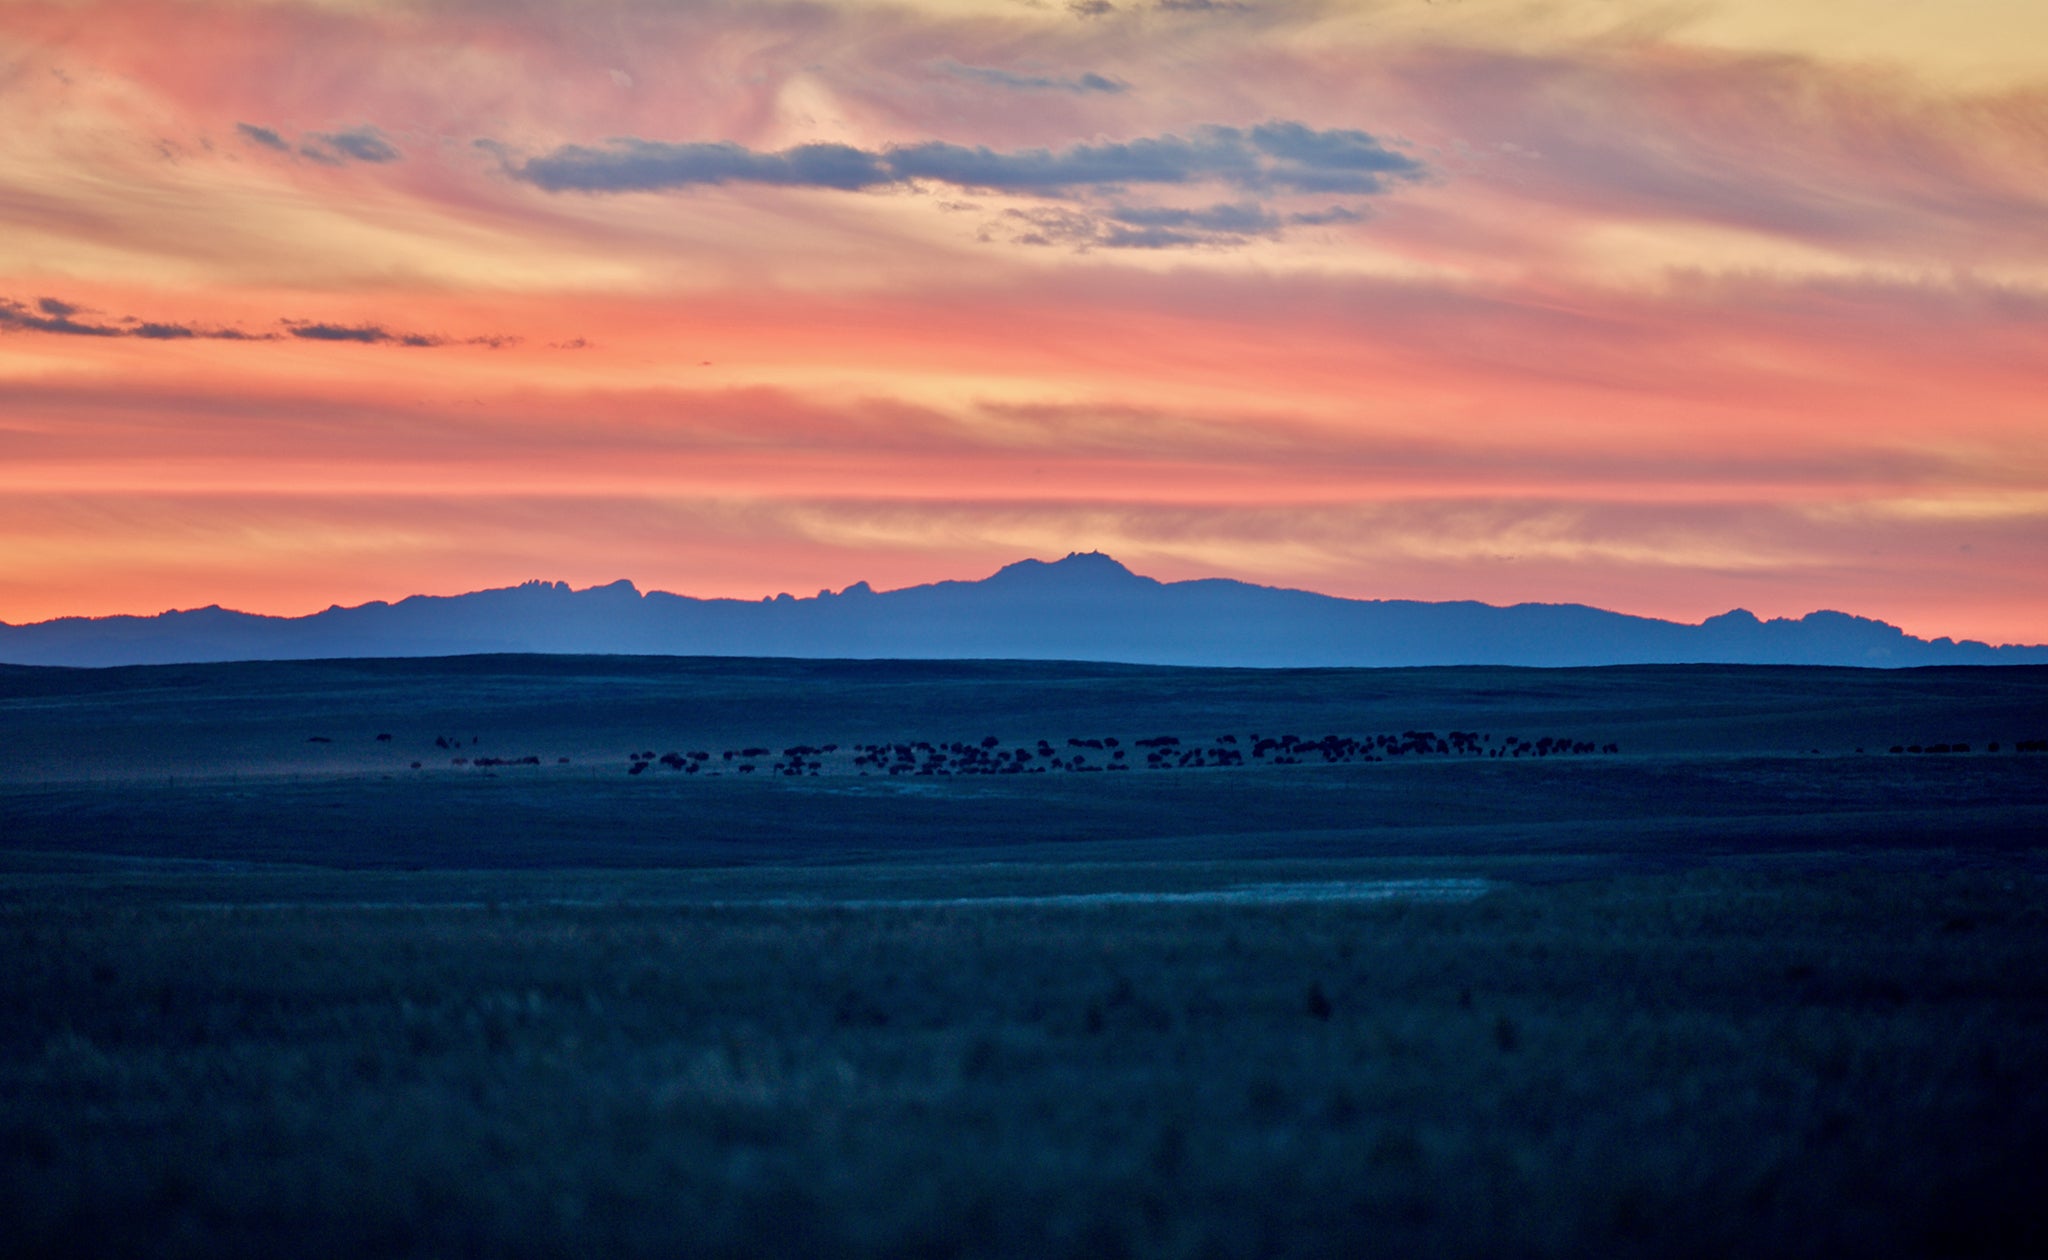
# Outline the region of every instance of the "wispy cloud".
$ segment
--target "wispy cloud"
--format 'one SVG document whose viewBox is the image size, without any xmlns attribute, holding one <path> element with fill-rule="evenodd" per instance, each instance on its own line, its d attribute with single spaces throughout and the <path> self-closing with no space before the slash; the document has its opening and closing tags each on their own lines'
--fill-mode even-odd
<svg viewBox="0 0 2048 1260">
<path fill-rule="evenodd" d="M 1238 233 L 1271 232 L 1280 226 L 1280 218 L 1252 201 L 1232 204 L 1220 204 L 1198 209 L 1163 207 L 1116 207 L 1106 216 L 1117 222 L 1138 227 L 1183 227 L 1201 230 Z"/>
<path fill-rule="evenodd" d="M 1283 216 L 1251 200 L 1191 208 L 1112 205 L 1097 213 L 1062 207 L 1007 210 L 1001 222 L 1011 228 L 1010 240 L 1025 245 L 1064 245 L 1082 248 L 1133 249 L 1166 249 L 1201 246 L 1219 247 L 1239 244 L 1253 237 L 1274 237 L 1288 224 L 1353 221 L 1363 216 L 1341 210 L 1337 219 L 1328 211 Z"/>
<path fill-rule="evenodd" d="M 290 152 L 292 146 L 279 132 L 273 129 L 245 122 L 238 122 L 236 126 L 237 132 L 246 140 L 261 147 L 281 152 Z"/>
<path fill-rule="evenodd" d="M 1032 74 L 991 67 L 968 65 L 947 59 L 938 62 L 938 68 L 955 77 L 1020 91 L 1050 91 L 1082 95 L 1094 93 L 1119 94 L 1130 90 L 1127 83 L 1091 71 L 1073 75 Z"/>
<path fill-rule="evenodd" d="M 341 165 L 350 161 L 382 165 L 400 160 L 404 155 L 378 128 L 366 125 L 340 131 L 305 133 L 296 148 L 279 130 L 246 122 L 236 122 L 236 131 L 247 143 L 279 153 L 293 153 L 324 165 Z"/>
<path fill-rule="evenodd" d="M 1853 252 L 1868 262 L 1883 258 L 2048 260 L 2048 95 L 2038 89 L 1985 93 L 1942 92 L 1899 72 L 1790 56 L 1767 56 L 1635 42 L 1546 52 L 1444 45 L 1407 49 L 1386 64 L 1389 83 L 1459 140 L 1443 158 L 1455 177 L 1542 219 L 1543 230 L 1601 230 L 1620 223 L 1699 226 Z"/>
<path fill-rule="evenodd" d="M 300 150 L 307 153 L 312 145 L 319 145 L 325 153 L 361 162 L 377 164 L 392 162 L 401 158 L 401 153 L 377 128 L 365 126 L 338 132 L 308 134 L 309 146 Z"/>
</svg>

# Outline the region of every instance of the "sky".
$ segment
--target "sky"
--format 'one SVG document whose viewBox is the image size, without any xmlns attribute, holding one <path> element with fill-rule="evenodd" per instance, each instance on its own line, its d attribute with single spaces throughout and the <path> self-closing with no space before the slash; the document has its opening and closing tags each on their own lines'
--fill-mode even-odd
<svg viewBox="0 0 2048 1260">
<path fill-rule="evenodd" d="M 936 0 L 732 3 L 643 0 L 0 0 L 0 622 L 218 605 L 275 614 L 544 579 L 742 597 L 980 577 L 1013 560 L 1098 549 L 1161 580 L 1223 576 L 1363 598 L 1576 602 L 1692 622 L 1740 605 L 1767 617 L 1839 608 L 1930 636 L 2048 642 L 2048 7 L 2037 0 L 1360 0 Z"/>
</svg>

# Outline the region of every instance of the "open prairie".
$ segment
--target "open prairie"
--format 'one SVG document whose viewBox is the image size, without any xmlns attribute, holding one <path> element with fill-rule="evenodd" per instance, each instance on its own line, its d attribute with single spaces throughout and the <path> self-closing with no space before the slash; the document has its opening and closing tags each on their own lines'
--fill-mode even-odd
<svg viewBox="0 0 2048 1260">
<path fill-rule="evenodd" d="M 1249 671 L 1079 665 L 512 657 L 0 672 L 0 1187 L 11 1251 L 118 1254 L 1139 1255 L 2039 1254 L 2048 1230 L 2048 669 L 1842 670 L 1738 667 Z"/>
</svg>

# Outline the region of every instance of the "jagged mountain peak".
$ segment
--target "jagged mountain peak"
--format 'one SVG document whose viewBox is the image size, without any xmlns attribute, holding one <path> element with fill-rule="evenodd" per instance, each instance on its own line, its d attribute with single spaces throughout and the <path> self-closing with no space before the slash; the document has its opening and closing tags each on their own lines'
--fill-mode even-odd
<svg viewBox="0 0 2048 1260">
<path fill-rule="evenodd" d="M 983 582 L 1002 585 L 1030 582 L 1070 584 L 1078 582 L 1099 583 L 1140 583 L 1156 585 L 1156 580 L 1139 575 L 1104 552 L 1069 552 L 1061 559 L 1049 562 L 1031 558 L 1005 565 Z"/>
<path fill-rule="evenodd" d="M 1761 623 L 1754 613 L 1744 608 L 1738 607 L 1727 612 L 1705 618 L 1701 624 L 1703 628 L 1733 628 L 1740 629 L 1753 628 Z"/>
</svg>

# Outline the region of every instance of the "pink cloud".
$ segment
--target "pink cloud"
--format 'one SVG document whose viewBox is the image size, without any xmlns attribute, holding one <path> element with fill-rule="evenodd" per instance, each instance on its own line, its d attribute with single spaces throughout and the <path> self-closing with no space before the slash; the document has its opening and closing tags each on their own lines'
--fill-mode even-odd
<svg viewBox="0 0 2048 1260">
<path fill-rule="evenodd" d="M 1737 54 L 1655 43 L 1625 43 L 1541 54 L 1453 47 L 1413 48 L 1380 69 L 1389 85 L 1442 145 L 1464 145 L 1449 180 L 1481 185 L 1490 195 L 1585 223 L 1637 220 L 1704 223 L 1855 250 L 1871 258 L 1940 258 L 1958 263 L 2041 259 L 2047 247 L 2038 228 L 2048 203 L 2048 90 L 2032 89 L 1969 94 L 1938 90 L 1899 70 L 1824 63 L 1800 56 Z"/>
</svg>

